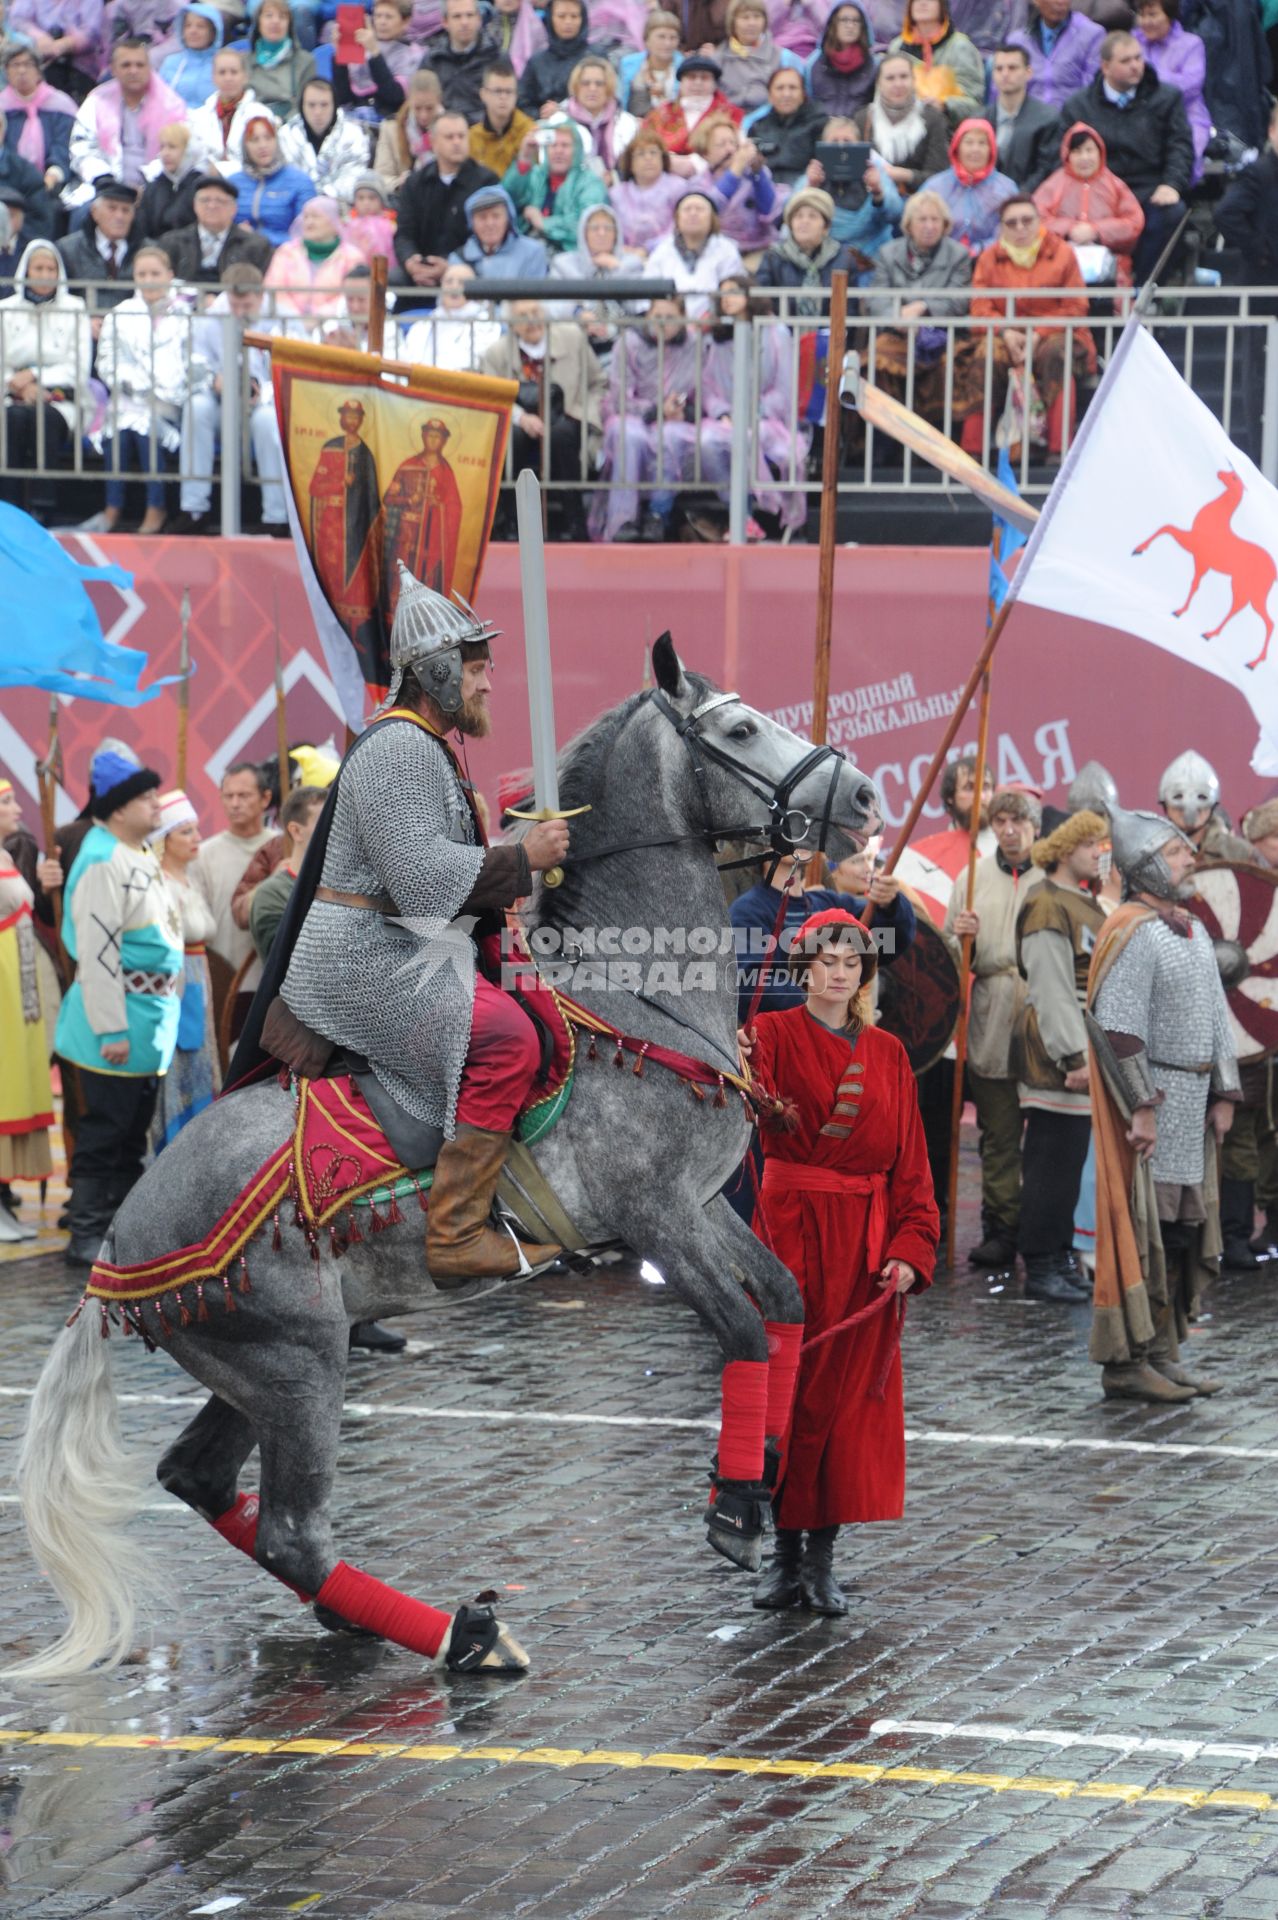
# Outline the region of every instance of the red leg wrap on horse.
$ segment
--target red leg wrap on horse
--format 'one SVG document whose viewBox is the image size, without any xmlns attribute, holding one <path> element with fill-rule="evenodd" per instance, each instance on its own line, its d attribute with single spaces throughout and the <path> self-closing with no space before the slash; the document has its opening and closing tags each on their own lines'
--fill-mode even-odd
<svg viewBox="0 0 1278 1920">
<path fill-rule="evenodd" d="M 338 1562 L 316 1596 L 319 1602 L 355 1626 L 362 1627 L 412 1651 L 433 1658 L 438 1652 L 453 1616 L 407 1596 L 383 1582 L 343 1562 Z"/>
<path fill-rule="evenodd" d="M 718 1454 L 720 1478 L 756 1482 L 762 1477 L 770 1368 L 766 1361 L 733 1361 L 724 1366 L 722 1377 L 722 1415 Z"/>
<path fill-rule="evenodd" d="M 803 1324 L 765 1322 L 769 1352 L 766 1433 L 783 1441 L 789 1429 L 803 1336 Z"/>
<path fill-rule="evenodd" d="M 213 1528 L 230 1544 L 251 1558 L 256 1559 L 255 1549 L 260 1503 L 260 1495 L 239 1492 L 233 1506 L 212 1521 Z M 304 1604 L 310 1604 L 312 1596 L 286 1581 L 281 1581 Z"/>
<path fill-rule="evenodd" d="M 258 1495 L 239 1492 L 233 1506 L 212 1521 L 213 1528 L 230 1544 L 250 1557 L 254 1557 L 260 1500 Z"/>
</svg>

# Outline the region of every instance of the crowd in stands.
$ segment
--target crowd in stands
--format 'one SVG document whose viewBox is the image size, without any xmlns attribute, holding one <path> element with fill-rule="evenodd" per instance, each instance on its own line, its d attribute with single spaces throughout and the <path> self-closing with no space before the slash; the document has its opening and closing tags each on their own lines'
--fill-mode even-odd
<svg viewBox="0 0 1278 1920">
<path fill-rule="evenodd" d="M 1269 115 L 1270 46 L 1258 0 L 1097 0 L 680 0 L 681 8 L 619 0 L 377 0 L 357 30 L 331 0 L 12 0 L 0 62 L 0 320 L 6 388 L 1 491 L 20 498 L 22 471 L 59 465 L 78 434 L 105 457 L 110 476 L 102 526 L 120 525 L 129 472 L 147 476 L 144 533 L 171 526 L 169 470 L 213 457 L 227 315 L 365 345 L 371 263 L 384 258 L 391 295 L 386 354 L 505 371 L 520 381 L 514 455 L 578 486 L 564 531 L 613 538 L 664 538 L 681 481 L 722 492 L 730 432 L 732 319 L 772 314 L 757 364 L 759 466 L 751 513 L 794 525 L 777 478 L 803 474 L 822 406 L 794 402 L 814 384 L 797 362 L 816 343 L 833 272 L 852 275 L 854 321 L 871 322 L 874 378 L 980 451 L 992 409 L 1039 406 L 1049 456 L 1097 361 L 1087 317 L 1151 274 L 1193 270 L 1189 239 L 1218 236 L 1241 257 L 1240 280 L 1271 285 L 1278 276 L 1278 128 Z M 247 388 L 265 526 L 284 528 L 280 465 L 263 362 Z M 179 528 L 212 527 L 211 487 L 187 479 Z M 546 284 L 494 312 L 481 285 L 492 278 Z M 600 283 L 592 299 L 556 297 L 555 281 Z M 672 284 L 678 298 L 643 299 L 644 279 Z M 603 478 L 614 491 L 592 503 L 588 482 Z"/>
</svg>

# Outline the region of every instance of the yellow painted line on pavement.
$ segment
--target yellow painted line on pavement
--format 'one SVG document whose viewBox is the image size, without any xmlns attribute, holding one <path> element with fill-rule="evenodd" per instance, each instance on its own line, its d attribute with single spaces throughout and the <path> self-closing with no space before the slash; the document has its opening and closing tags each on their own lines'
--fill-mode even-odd
<svg viewBox="0 0 1278 1920">
<path fill-rule="evenodd" d="M 492 1764 L 743 1775 L 803 1779 L 859 1781 L 870 1785 L 901 1784 L 968 1786 L 995 1792 L 1137 1804 L 1156 1804 L 1269 1812 L 1278 1808 L 1278 1795 L 1228 1788 L 1214 1789 L 991 1773 L 936 1767 L 845 1762 L 820 1762 L 786 1758 L 607 1749 L 426 1744 L 311 1737 L 275 1740 L 202 1736 L 99 1735 L 85 1732 L 0 1729 L 0 1746 L 73 1749 L 79 1752 L 169 1752 L 240 1756 L 331 1758 L 391 1758 L 418 1763 L 483 1762 Z"/>
</svg>

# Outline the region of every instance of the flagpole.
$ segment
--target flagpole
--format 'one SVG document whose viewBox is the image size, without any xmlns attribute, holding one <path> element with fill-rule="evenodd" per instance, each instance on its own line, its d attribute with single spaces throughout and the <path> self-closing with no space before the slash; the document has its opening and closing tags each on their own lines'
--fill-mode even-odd
<svg viewBox="0 0 1278 1920">
<path fill-rule="evenodd" d="M 56 770 L 59 747 L 58 731 L 59 721 L 57 694 L 50 694 L 48 747 L 45 758 L 37 763 L 37 776 L 45 857 L 52 860 L 58 857 L 56 842 Z M 62 922 L 62 889 L 58 887 L 48 890 L 56 932 L 60 935 Z"/>
<path fill-rule="evenodd" d="M 273 594 L 274 608 L 274 682 L 277 742 L 279 805 L 281 809 L 291 786 L 291 769 L 289 759 L 286 702 L 278 611 L 278 590 Z"/>
<path fill-rule="evenodd" d="M 959 1151 L 969 1024 L 969 1001 L 974 938 L 970 933 L 962 935 L 959 986 L 959 1015 L 955 1038 L 955 1073 L 952 1093 L 950 1144 L 947 1184 L 946 1268 L 954 1269 Z M 982 677 L 973 799 L 970 811 L 965 910 L 972 913 L 987 755 L 990 711 L 991 677 L 988 668 Z"/>
<path fill-rule="evenodd" d="M 827 736 L 838 500 L 838 469 L 842 434 L 841 383 L 846 350 L 848 274 L 841 270 L 832 275 L 826 369 L 826 393 L 819 531 L 818 599 L 815 642 L 813 711 L 810 735 L 813 746 L 825 745 Z M 811 855 L 806 876 L 808 885 L 820 885 L 822 856 L 819 851 Z"/>
<path fill-rule="evenodd" d="M 387 261 L 383 255 L 378 254 L 373 259 L 370 270 L 371 276 L 368 336 L 368 349 L 371 354 L 381 355 L 383 351 L 386 314 L 387 288 Z"/>
<path fill-rule="evenodd" d="M 181 604 L 181 634 L 179 672 L 177 732 L 175 762 L 175 787 L 184 791 L 186 784 L 188 749 L 190 653 L 189 648 L 189 626 L 191 606 L 190 591 L 187 587 L 183 593 Z"/>
</svg>

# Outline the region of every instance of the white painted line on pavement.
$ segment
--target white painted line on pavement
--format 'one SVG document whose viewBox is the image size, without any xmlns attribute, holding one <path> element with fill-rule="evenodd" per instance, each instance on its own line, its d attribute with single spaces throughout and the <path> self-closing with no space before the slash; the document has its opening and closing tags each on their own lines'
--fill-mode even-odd
<svg viewBox="0 0 1278 1920">
<path fill-rule="evenodd" d="M 905 1428 L 905 1439 L 911 1443 L 1058 1452 L 1121 1453 L 1182 1458 L 1249 1459 L 1278 1462 L 1278 1449 L 1206 1442 L 1156 1442 L 1137 1439 L 1044 1434 L 1022 1435 L 1000 1432 Z M 670 1416 L 612 1415 L 481 1407 L 443 1407 L 350 1401 L 345 1403 L 344 1412 L 351 1419 L 449 1420 L 496 1424 L 537 1424 L 551 1426 L 586 1426 L 718 1433 L 718 1418 L 689 1419 Z M 118 1397 L 121 1405 L 168 1406 L 195 1412 L 207 1397 L 200 1388 L 179 1394 L 122 1393 Z M 0 1387 L 0 1397 L 30 1398 L 33 1387 Z"/>
<path fill-rule="evenodd" d="M 1057 1749 L 1092 1748 L 1129 1755 L 1144 1754 L 1185 1759 L 1216 1759 L 1252 1762 L 1278 1759 L 1278 1745 L 1240 1742 L 1226 1743 L 1169 1737 L 1073 1732 L 1055 1729 L 1021 1728 L 994 1722 L 977 1721 L 957 1723 L 887 1719 L 876 1720 L 869 1729 L 871 1739 L 897 1734 L 924 1735 L 934 1739 L 955 1739 L 983 1743 L 1038 1745 Z"/>
</svg>

